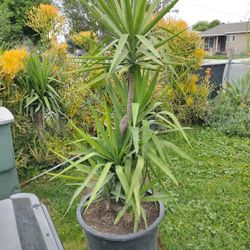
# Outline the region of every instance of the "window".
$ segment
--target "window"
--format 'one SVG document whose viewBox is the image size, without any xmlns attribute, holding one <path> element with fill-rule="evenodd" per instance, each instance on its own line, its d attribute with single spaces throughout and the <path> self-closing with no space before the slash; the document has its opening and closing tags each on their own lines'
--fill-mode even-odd
<svg viewBox="0 0 250 250">
<path fill-rule="evenodd" d="M 227 42 L 235 42 L 236 38 L 235 35 L 228 35 L 227 38 Z"/>
</svg>

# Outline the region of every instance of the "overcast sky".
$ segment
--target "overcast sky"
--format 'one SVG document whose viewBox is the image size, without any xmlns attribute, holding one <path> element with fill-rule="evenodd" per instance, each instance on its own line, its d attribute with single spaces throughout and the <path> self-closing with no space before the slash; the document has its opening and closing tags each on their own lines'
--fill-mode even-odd
<svg viewBox="0 0 250 250">
<path fill-rule="evenodd" d="M 175 8 L 179 10 L 179 14 L 174 15 L 175 17 L 183 19 L 188 22 L 189 25 L 191 25 L 198 21 L 202 20 L 206 20 L 211 21 L 215 19 L 218 19 L 226 23 L 230 22 L 234 22 L 247 21 L 250 17 L 250 0 L 179 0 Z"/>
</svg>

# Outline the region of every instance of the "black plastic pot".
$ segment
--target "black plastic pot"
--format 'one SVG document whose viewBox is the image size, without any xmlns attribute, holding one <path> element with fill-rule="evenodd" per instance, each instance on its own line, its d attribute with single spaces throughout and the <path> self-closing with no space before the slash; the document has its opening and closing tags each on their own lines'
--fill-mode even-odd
<svg viewBox="0 0 250 250">
<path fill-rule="evenodd" d="M 82 218 L 83 206 L 88 199 L 90 195 L 86 195 L 80 203 L 77 209 L 77 218 L 85 234 L 89 250 L 157 250 L 157 237 L 158 227 L 164 215 L 164 206 L 162 202 L 159 202 L 159 215 L 153 224 L 152 224 L 145 230 L 140 231 L 135 233 L 131 233 L 126 235 L 110 234 L 99 232 L 87 225 Z"/>
</svg>

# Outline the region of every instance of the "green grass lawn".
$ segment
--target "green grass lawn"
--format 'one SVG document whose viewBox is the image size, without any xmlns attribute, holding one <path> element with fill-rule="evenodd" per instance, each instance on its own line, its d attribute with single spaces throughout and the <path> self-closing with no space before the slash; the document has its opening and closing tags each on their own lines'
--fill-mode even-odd
<svg viewBox="0 0 250 250">
<path fill-rule="evenodd" d="M 228 249 L 232 250 L 237 249 L 250 249 L 250 139 L 246 139 L 237 137 L 229 137 L 210 129 L 194 128 L 188 132 L 189 137 L 193 147 L 188 149 L 182 141 L 178 141 L 179 145 L 188 152 L 194 160 L 194 162 L 174 158 L 173 160 L 176 164 L 174 172 L 180 183 L 180 186 L 171 186 L 172 194 L 176 199 L 178 206 L 171 199 L 166 204 L 166 215 L 160 229 L 160 235 L 162 243 L 169 249 Z M 23 189 L 23 191 L 35 193 L 48 207 L 53 220 L 66 250 L 75 250 L 86 249 L 86 247 L 81 230 L 76 221 L 75 210 L 76 206 L 73 207 L 68 214 L 64 215 L 73 191 L 72 186 L 67 186 L 60 180 L 49 182 L 47 178 L 43 178 L 38 181 L 31 184 Z"/>
</svg>

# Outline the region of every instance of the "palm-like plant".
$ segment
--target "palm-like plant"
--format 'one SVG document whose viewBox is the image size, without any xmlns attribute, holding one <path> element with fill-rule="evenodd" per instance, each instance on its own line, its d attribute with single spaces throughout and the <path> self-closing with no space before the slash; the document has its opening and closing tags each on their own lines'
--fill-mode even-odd
<svg viewBox="0 0 250 250">
<path fill-rule="evenodd" d="M 148 196 L 147 189 L 154 191 L 156 187 L 168 191 L 163 178 L 168 176 L 172 181 L 177 182 L 170 169 L 171 161 L 169 155 L 169 149 L 186 158 L 189 157 L 172 143 L 160 137 L 159 134 L 177 131 L 187 140 L 183 129 L 173 114 L 165 111 L 157 112 L 160 103 L 150 103 L 150 99 L 158 80 L 159 71 L 161 66 L 173 63 L 173 57 L 164 50 L 159 51 L 159 47 L 177 35 L 173 35 L 165 40 L 151 36 L 151 31 L 157 23 L 177 2 L 176 0 L 163 9 L 154 16 L 160 0 L 155 0 L 149 5 L 147 0 L 95 1 L 81 1 L 92 12 L 109 31 L 114 40 L 100 52 L 92 56 L 83 56 L 84 66 L 83 70 L 105 69 L 104 74 L 97 79 L 104 78 L 106 82 L 105 86 L 113 105 L 113 109 L 105 105 L 105 119 L 106 129 L 95 113 L 96 120 L 97 136 L 94 138 L 90 135 L 77 128 L 76 129 L 82 138 L 76 143 L 82 156 L 75 162 L 68 160 L 70 165 L 53 178 L 60 176 L 77 181 L 78 188 L 72 198 L 70 205 L 85 187 L 91 187 L 92 191 L 86 209 L 97 199 L 101 197 L 109 200 L 115 200 L 124 204 L 117 216 L 115 223 L 119 221 L 128 209 L 132 210 L 135 219 L 134 230 L 138 230 L 139 219 L 144 218 L 146 225 L 146 218 L 142 203 L 166 198 L 165 194 L 161 196 L 154 192 Z M 153 121 L 163 128 L 160 132 L 153 131 L 149 128 Z M 64 174 L 75 167 L 81 174 L 70 176 Z M 114 57 L 104 56 L 105 52 L 115 47 Z M 127 72 L 127 77 L 122 74 Z"/>
<path fill-rule="evenodd" d="M 60 113 L 60 97 L 55 87 L 58 83 L 55 83 L 55 81 L 52 77 L 52 66 L 48 58 L 46 58 L 42 61 L 39 56 L 40 55 L 35 54 L 29 56 L 26 60 L 26 71 L 20 76 L 19 80 L 20 86 L 24 94 L 20 106 L 21 112 L 24 112 L 37 122 L 39 129 L 43 129 L 44 125 L 43 120 L 44 115 L 46 111 Z"/>
<path fill-rule="evenodd" d="M 113 41 L 98 54 L 92 57 L 82 57 L 82 60 L 87 60 L 84 65 L 86 70 L 100 68 L 100 66 L 106 68 L 106 73 L 102 76 L 105 77 L 115 72 L 128 72 L 128 82 L 129 90 L 127 102 L 126 113 L 120 123 L 120 132 L 123 137 L 131 118 L 131 109 L 134 98 L 135 81 L 138 69 L 159 70 L 159 66 L 173 64 L 173 56 L 166 55 L 164 50 L 160 51 L 156 50 L 177 35 L 176 34 L 163 40 L 154 36 L 151 33 L 153 29 L 157 24 L 173 7 L 179 0 L 175 0 L 155 14 L 161 1 L 159 0 L 155 0 L 150 4 L 145 0 L 138 1 L 136 0 L 130 0 L 118 1 L 112 0 L 108 1 L 100 0 L 101 1 L 82 0 L 82 2 L 104 27 L 106 27 L 113 39 Z M 116 48 L 113 57 L 103 56 L 101 55 L 107 51 L 112 47 Z"/>
</svg>

